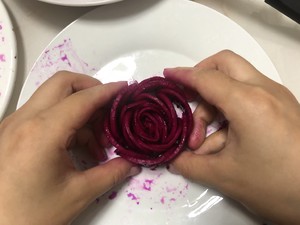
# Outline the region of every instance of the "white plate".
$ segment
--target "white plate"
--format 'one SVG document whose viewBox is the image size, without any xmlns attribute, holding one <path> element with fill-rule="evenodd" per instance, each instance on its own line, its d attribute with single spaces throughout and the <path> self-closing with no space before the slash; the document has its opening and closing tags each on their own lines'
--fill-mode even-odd
<svg viewBox="0 0 300 225">
<path fill-rule="evenodd" d="M 183 0 L 128 0 L 119 4 L 106 6 L 98 8 L 79 19 L 66 28 L 54 39 L 37 60 L 25 83 L 18 104 L 18 108 L 30 97 L 37 87 L 55 72 L 63 69 L 87 74 L 97 77 L 103 82 L 119 80 L 141 80 L 154 75 L 161 74 L 165 67 L 182 66 L 192 66 L 197 62 L 212 54 L 224 49 L 230 49 L 240 54 L 251 62 L 260 70 L 271 78 L 280 82 L 280 78 L 270 60 L 254 39 L 246 32 L 236 24 L 224 16 L 210 9 L 199 4 Z M 155 170 L 143 169 L 142 173 L 130 181 L 111 191 L 96 201 L 76 220 L 74 224 L 113 225 L 117 224 L 134 225 L 166 224 L 179 225 L 206 224 L 215 225 L 219 224 L 228 225 L 236 224 L 241 225 L 248 225 L 261 224 L 261 221 L 247 213 L 241 206 L 212 190 L 192 183 L 179 176 L 172 175 L 163 168 Z M 82 167 L 88 166 L 86 162 L 81 160 L 78 165 Z"/>
<path fill-rule="evenodd" d="M 124 1 L 122 0 L 38 0 L 44 2 L 58 5 L 71 6 L 91 6 L 102 5 L 109 4 L 121 1 Z"/>
<path fill-rule="evenodd" d="M 9 102 L 10 98 L 12 92 L 15 79 L 16 65 L 16 43 L 12 25 L 8 14 L 1 0 L 0 3 L 0 122 L 4 114 L 7 106 Z"/>
</svg>

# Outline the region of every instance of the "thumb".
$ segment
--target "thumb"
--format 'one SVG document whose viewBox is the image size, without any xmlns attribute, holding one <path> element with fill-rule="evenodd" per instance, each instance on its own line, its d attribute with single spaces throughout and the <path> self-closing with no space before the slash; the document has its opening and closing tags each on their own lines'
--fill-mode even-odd
<svg viewBox="0 0 300 225">
<path fill-rule="evenodd" d="M 82 187 L 78 189 L 81 190 L 80 197 L 89 202 L 92 201 L 123 181 L 128 177 L 136 175 L 140 173 L 141 169 L 135 165 L 121 158 L 116 158 L 109 161 L 102 165 L 94 167 L 90 169 L 80 173 L 78 183 Z"/>
<path fill-rule="evenodd" d="M 191 151 L 183 151 L 169 166 L 169 171 L 174 174 L 182 175 L 184 177 L 197 183 L 200 183 L 210 187 L 217 187 L 220 181 L 220 174 L 219 169 L 220 167 L 218 157 L 214 154 L 206 155 L 202 155 L 196 154 Z"/>
</svg>

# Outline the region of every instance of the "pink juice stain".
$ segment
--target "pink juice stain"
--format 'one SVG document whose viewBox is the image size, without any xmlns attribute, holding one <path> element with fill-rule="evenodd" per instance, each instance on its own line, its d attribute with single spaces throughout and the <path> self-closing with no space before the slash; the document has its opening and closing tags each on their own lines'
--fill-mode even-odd
<svg viewBox="0 0 300 225">
<path fill-rule="evenodd" d="M 153 179 L 145 179 L 145 180 L 143 184 L 143 189 L 147 191 L 151 191 L 151 187 L 154 181 Z"/>
<path fill-rule="evenodd" d="M 31 73 L 32 76 L 36 78 L 35 83 L 36 87 L 40 86 L 43 82 L 49 78 L 54 74 L 59 71 L 63 70 L 92 75 L 94 74 L 97 69 L 91 66 L 82 59 L 81 59 L 77 53 L 76 48 L 73 44 L 71 38 L 66 38 L 60 43 L 44 51 L 44 52 L 36 63 Z"/>
<path fill-rule="evenodd" d="M 0 54 L 0 62 L 5 62 L 6 61 L 5 56 L 4 54 Z"/>
<path fill-rule="evenodd" d="M 165 204 L 165 197 L 163 197 L 165 196 L 161 197 L 161 198 L 160 200 L 161 204 Z"/>
<path fill-rule="evenodd" d="M 166 192 L 170 193 L 174 193 L 177 189 L 177 187 L 166 187 Z"/>
<path fill-rule="evenodd" d="M 70 67 L 72 66 L 70 61 L 67 55 L 66 54 L 62 56 L 61 59 L 63 61 L 67 62 Z"/>
<path fill-rule="evenodd" d="M 151 172 L 147 171 L 145 176 L 139 176 L 131 178 L 126 187 L 125 192 L 129 201 L 134 201 L 137 205 L 141 206 L 141 204 L 149 206 L 149 210 L 154 210 L 157 206 L 160 210 L 162 206 L 166 210 L 170 210 L 176 205 L 180 204 L 180 201 L 185 201 L 188 192 L 189 186 L 187 182 L 181 181 L 178 182 L 166 179 L 165 174 L 168 171 L 156 170 L 151 170 L 150 168 Z"/>
<path fill-rule="evenodd" d="M 132 193 L 128 193 L 127 196 L 129 198 L 133 201 L 135 201 L 138 206 L 140 204 L 139 199 L 136 195 Z"/>
</svg>

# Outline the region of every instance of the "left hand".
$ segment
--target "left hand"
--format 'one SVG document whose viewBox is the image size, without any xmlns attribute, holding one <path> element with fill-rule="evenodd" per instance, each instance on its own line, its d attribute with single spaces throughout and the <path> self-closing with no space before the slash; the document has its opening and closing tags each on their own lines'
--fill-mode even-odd
<svg viewBox="0 0 300 225">
<path fill-rule="evenodd" d="M 139 169 L 124 159 L 116 158 L 104 164 L 85 171 L 76 171 L 67 153 L 69 146 L 76 142 L 87 146 L 92 151 L 97 150 L 99 159 L 105 159 L 104 150 L 95 139 L 93 134 L 87 125 L 93 114 L 110 101 L 113 96 L 126 84 L 122 82 L 112 83 L 102 85 L 99 81 L 88 76 L 66 72 L 59 72 L 43 84 L 23 107 L 2 121 L 0 127 L 0 224 L 37 225 L 45 224 L 58 225 L 67 224 L 96 198 L 128 177 L 139 173 Z"/>
</svg>

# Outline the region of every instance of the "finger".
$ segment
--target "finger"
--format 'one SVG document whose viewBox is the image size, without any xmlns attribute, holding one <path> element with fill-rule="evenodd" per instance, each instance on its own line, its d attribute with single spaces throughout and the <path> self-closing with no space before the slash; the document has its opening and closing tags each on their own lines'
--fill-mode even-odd
<svg viewBox="0 0 300 225">
<path fill-rule="evenodd" d="M 189 138 L 188 143 L 189 148 L 194 149 L 195 149 L 199 148 L 201 144 L 202 144 L 206 136 L 206 129 L 209 124 L 215 119 L 216 115 L 216 109 L 203 100 L 200 100 L 200 101 L 193 114 L 193 120 L 194 120 L 193 124 L 193 128 Z"/>
<path fill-rule="evenodd" d="M 226 143 L 228 131 L 227 128 L 224 128 L 212 134 L 208 137 L 207 137 L 203 143 L 198 149 L 193 152 L 196 154 L 200 154 L 200 155 L 217 153 L 223 149 L 224 149 Z"/>
<path fill-rule="evenodd" d="M 196 101 L 199 96 L 199 95 L 196 91 L 186 87 L 182 87 L 183 91 L 184 91 L 185 97 L 186 98 L 188 102 Z"/>
<path fill-rule="evenodd" d="M 88 202 L 93 200 L 100 196 L 109 190 L 113 187 L 119 184 L 124 181 L 128 177 L 137 175 L 142 170 L 136 166 L 121 158 L 115 158 L 100 166 L 97 166 L 88 170 L 79 173 L 76 179 L 76 185 L 80 190 L 79 197 L 86 200 Z"/>
<path fill-rule="evenodd" d="M 53 118 L 57 121 L 52 125 L 56 129 L 61 129 L 61 124 L 65 125 L 63 130 L 73 132 L 77 130 L 83 126 L 95 112 L 108 103 L 120 90 L 127 85 L 127 82 L 115 82 L 96 86 L 76 93 L 66 98 L 45 112 L 46 115 L 45 118 Z"/>
<path fill-rule="evenodd" d="M 172 69 L 165 69 L 164 72 L 165 77 L 179 83 L 196 90 L 205 101 L 214 106 L 220 111 L 222 112 L 225 117 L 229 120 L 235 116 L 236 112 L 232 106 L 241 101 L 243 94 L 246 90 L 245 85 L 238 81 L 237 81 L 226 75 L 223 72 L 215 70 L 204 71 L 197 68 L 174 68 Z"/>
<path fill-rule="evenodd" d="M 215 187 L 218 183 L 219 175 L 220 162 L 219 158 L 215 155 L 198 155 L 190 151 L 184 151 L 170 164 L 169 169 L 170 173 L 179 174 L 190 180 L 207 185 L 211 187 Z"/>
<path fill-rule="evenodd" d="M 229 76 L 234 79 L 248 84 L 258 86 L 262 86 L 271 93 L 279 97 L 278 93 L 282 92 L 277 90 L 282 90 L 282 85 L 277 83 L 261 73 L 249 62 L 245 59 L 239 55 L 233 52 L 228 50 L 224 50 L 206 59 L 194 66 L 201 70 L 218 70 Z M 287 94 L 291 96 L 289 90 L 285 89 Z"/>
<path fill-rule="evenodd" d="M 105 150 L 102 146 L 100 146 L 96 139 L 94 134 L 91 129 L 90 129 L 86 127 L 81 129 L 76 133 L 76 141 L 79 146 L 83 146 L 87 147 L 88 150 L 92 157 L 98 161 L 102 162 L 106 160 L 107 160 L 107 156 Z"/>
<path fill-rule="evenodd" d="M 61 100 L 75 92 L 95 86 L 102 83 L 98 80 L 89 76 L 66 71 L 58 72 L 41 85 L 28 101 L 28 105 L 30 105 L 30 108 L 38 111 L 43 110 L 52 106 Z"/>
<path fill-rule="evenodd" d="M 93 130 L 97 141 L 100 145 L 101 146 L 106 147 L 106 148 L 110 147 L 110 143 L 105 134 L 104 129 L 104 114 L 102 113 L 100 113 L 98 117 L 93 124 Z"/>
<path fill-rule="evenodd" d="M 255 84 L 259 83 L 264 76 L 252 65 L 246 60 L 239 55 L 229 50 L 225 50 L 216 54 L 205 59 L 199 63 L 195 66 L 201 70 L 217 70 L 221 71 L 232 78 L 242 82 L 246 82 L 250 84 Z"/>
</svg>

